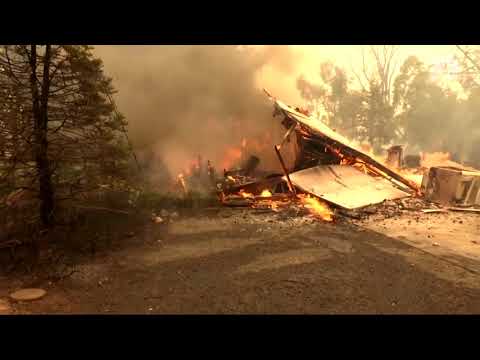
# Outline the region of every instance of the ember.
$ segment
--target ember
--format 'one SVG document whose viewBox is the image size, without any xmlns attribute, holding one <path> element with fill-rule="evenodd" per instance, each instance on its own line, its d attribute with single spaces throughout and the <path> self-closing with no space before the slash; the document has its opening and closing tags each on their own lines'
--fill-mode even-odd
<svg viewBox="0 0 480 360">
<path fill-rule="evenodd" d="M 274 211 L 279 211 L 279 207 L 277 203 L 273 202 L 271 204 L 271 209 Z"/>
</svg>

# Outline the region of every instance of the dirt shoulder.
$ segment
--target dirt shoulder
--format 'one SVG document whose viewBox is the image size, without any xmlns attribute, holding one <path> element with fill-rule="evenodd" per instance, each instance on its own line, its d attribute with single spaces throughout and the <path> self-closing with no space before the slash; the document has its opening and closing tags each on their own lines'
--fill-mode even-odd
<svg viewBox="0 0 480 360">
<path fill-rule="evenodd" d="M 77 264 L 75 273 L 65 279 L 56 281 L 39 281 L 33 285 L 44 287 L 49 292 L 45 298 L 31 303 L 13 303 L 8 300 L 8 293 L 23 286 L 32 285 L 32 280 L 0 278 L 0 298 L 8 313 L 152 313 L 195 314 L 220 313 L 248 314 L 253 313 L 283 314 L 390 313 L 480 313 L 480 291 L 478 250 L 473 242 L 480 217 L 475 214 L 462 216 L 463 226 L 454 226 L 438 217 L 449 214 L 429 214 L 431 229 L 420 219 L 418 225 L 389 218 L 382 223 L 373 221 L 354 224 L 342 220 L 334 224 L 319 222 L 307 217 L 294 218 L 251 210 L 212 209 L 190 216 L 183 216 L 168 224 L 149 224 L 135 230 L 131 243 L 114 251 L 99 253 Z M 452 240 L 469 243 L 469 249 L 451 244 Z M 448 235 L 447 229 L 454 229 L 455 239 Z M 449 246 L 449 254 L 440 252 Z M 440 246 L 432 246 L 434 240 Z"/>
</svg>

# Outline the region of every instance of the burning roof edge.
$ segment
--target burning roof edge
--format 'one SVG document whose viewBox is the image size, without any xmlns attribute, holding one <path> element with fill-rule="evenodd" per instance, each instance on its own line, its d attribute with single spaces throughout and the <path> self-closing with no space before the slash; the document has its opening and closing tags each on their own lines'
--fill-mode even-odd
<svg viewBox="0 0 480 360">
<path fill-rule="evenodd" d="M 315 134 L 323 137 L 325 136 L 345 146 L 347 146 L 356 151 L 363 152 L 357 148 L 346 138 L 329 127 L 321 121 L 310 116 L 307 116 L 295 110 L 289 106 L 278 100 L 275 100 L 275 106 L 282 112 L 291 119 L 302 124 L 306 126 Z"/>
</svg>

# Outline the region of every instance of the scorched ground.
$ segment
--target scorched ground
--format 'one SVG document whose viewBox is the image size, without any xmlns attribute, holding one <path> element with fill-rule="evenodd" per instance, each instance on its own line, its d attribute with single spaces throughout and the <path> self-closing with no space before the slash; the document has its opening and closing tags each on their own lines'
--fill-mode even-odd
<svg viewBox="0 0 480 360">
<path fill-rule="evenodd" d="M 442 213 L 426 214 L 411 210 L 396 210 L 400 213 L 381 217 L 378 212 L 367 219 L 355 221 L 341 218 L 335 223 L 319 221 L 306 214 L 246 209 L 234 209 L 219 207 L 181 214 L 161 224 L 149 223 L 128 229 L 131 237 L 119 235 L 109 247 L 91 256 L 73 259 L 76 271 L 63 279 L 37 275 L 36 279 L 30 275 L 16 278 L 3 277 L 0 282 L 0 300 L 8 305 L 6 313 L 182 313 L 190 314 L 223 313 L 244 314 L 255 313 L 304 314 L 358 313 L 480 313 L 480 307 L 480 245 L 476 243 L 480 227 L 477 214 Z M 29 303 L 13 303 L 8 300 L 8 294 L 15 289 L 30 286 L 41 287 L 48 291 L 43 299 Z"/>
</svg>

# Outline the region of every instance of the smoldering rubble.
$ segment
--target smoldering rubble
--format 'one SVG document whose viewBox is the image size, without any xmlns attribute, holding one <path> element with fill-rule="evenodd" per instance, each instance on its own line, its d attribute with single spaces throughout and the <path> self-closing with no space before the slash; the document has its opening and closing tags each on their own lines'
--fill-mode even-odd
<svg viewBox="0 0 480 360">
<path fill-rule="evenodd" d="M 267 93 L 274 106 L 274 122 L 279 120 L 285 130 L 283 140 L 269 151 L 277 155 L 281 172 L 265 172 L 258 169 L 260 161 L 256 155 L 245 156 L 238 166 L 219 173 L 207 162 L 203 177 L 223 205 L 230 207 L 243 207 L 280 213 L 307 213 L 312 217 L 328 221 L 341 217 L 360 219 L 374 214 L 389 217 L 399 216 L 406 212 L 433 213 L 451 211 L 480 212 L 480 171 L 450 161 L 445 165 L 422 168 L 419 162 L 403 156 L 402 146 L 395 146 L 389 149 L 386 160 L 382 161 L 339 134 L 301 108 L 290 107 Z M 200 158 L 193 176 L 202 179 L 202 163 Z M 189 191 L 187 183 L 183 177 L 179 180 L 184 195 L 188 197 Z M 293 160 L 286 161 L 282 155 L 286 152 L 295 153 Z M 420 173 L 422 182 L 412 180 L 412 173 L 417 180 Z"/>
</svg>

